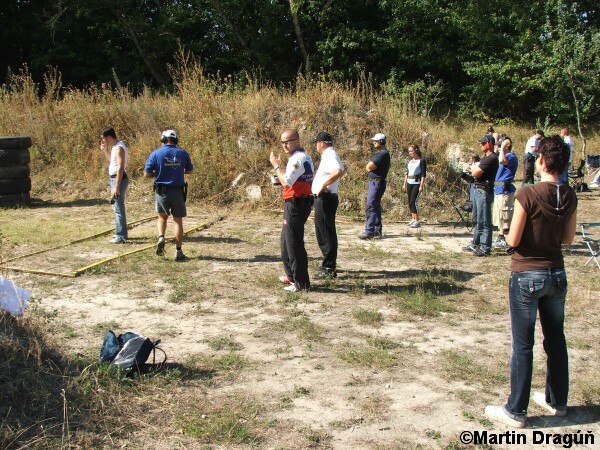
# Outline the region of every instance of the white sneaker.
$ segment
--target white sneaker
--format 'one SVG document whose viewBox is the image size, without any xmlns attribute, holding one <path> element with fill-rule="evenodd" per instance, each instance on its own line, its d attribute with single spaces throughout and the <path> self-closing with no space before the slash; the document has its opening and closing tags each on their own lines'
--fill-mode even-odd
<svg viewBox="0 0 600 450">
<path fill-rule="evenodd" d="M 282 288 L 285 290 L 283 291 L 292 292 L 298 292 L 298 288 L 294 285 L 296 284 L 290 284 L 289 286 Z"/>
<path fill-rule="evenodd" d="M 107 241 L 110 243 L 113 244 L 124 244 L 126 243 L 126 239 L 121 236 L 114 236 L 111 240 Z"/>
<path fill-rule="evenodd" d="M 516 428 L 524 428 L 525 424 L 525 420 L 520 420 L 514 419 L 510 417 L 502 406 L 496 406 L 488 405 L 485 409 L 485 416 L 489 419 L 493 421 L 498 422 L 511 427 Z"/>
<path fill-rule="evenodd" d="M 416 220 L 409 226 L 412 228 L 419 228 L 421 226 L 420 221 Z"/>
<path fill-rule="evenodd" d="M 547 410 L 551 415 L 559 417 L 565 416 L 566 412 L 566 407 L 563 409 L 556 409 L 551 405 L 547 403 L 545 398 L 545 394 L 541 392 L 535 392 L 532 398 L 535 403 L 541 407 Z"/>
<path fill-rule="evenodd" d="M 587 186 L 590 188 L 598 188 L 600 185 L 597 183 L 592 182 L 593 183 L 591 183 Z"/>
<path fill-rule="evenodd" d="M 411 226 L 415 221 L 414 217 L 413 219 L 412 217 L 408 224 L 408 226 Z"/>
</svg>

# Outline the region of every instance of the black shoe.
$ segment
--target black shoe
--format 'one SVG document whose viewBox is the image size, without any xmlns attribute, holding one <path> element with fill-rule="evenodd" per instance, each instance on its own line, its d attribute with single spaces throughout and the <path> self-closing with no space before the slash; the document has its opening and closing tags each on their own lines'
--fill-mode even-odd
<svg viewBox="0 0 600 450">
<path fill-rule="evenodd" d="M 364 240 L 369 240 L 374 238 L 374 235 L 368 234 L 364 232 L 358 236 L 358 238 Z"/>
<path fill-rule="evenodd" d="M 183 250 L 177 250 L 176 254 L 175 261 L 179 262 L 186 261 L 188 260 L 187 256 L 181 251 Z"/>
<path fill-rule="evenodd" d="M 163 239 L 159 239 L 156 249 L 156 255 L 159 256 L 163 256 L 164 254 L 165 242 L 164 237 Z"/>
<path fill-rule="evenodd" d="M 472 253 L 477 257 L 490 256 L 491 253 L 489 251 L 487 252 L 481 249 L 478 249 Z"/>
<path fill-rule="evenodd" d="M 313 275 L 313 279 L 316 280 L 329 279 L 338 277 L 337 276 L 337 272 L 334 270 L 328 270 L 324 269 L 319 272 Z"/>
</svg>

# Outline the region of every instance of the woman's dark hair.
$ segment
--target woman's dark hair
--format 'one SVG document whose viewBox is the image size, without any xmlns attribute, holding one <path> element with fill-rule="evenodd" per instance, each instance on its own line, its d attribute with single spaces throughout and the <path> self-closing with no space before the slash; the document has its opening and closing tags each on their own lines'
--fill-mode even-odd
<svg viewBox="0 0 600 450">
<path fill-rule="evenodd" d="M 414 151 L 419 157 L 420 159 L 422 156 L 421 151 L 418 145 L 414 144 L 410 144 L 408 148 L 410 149 L 412 147 Z"/>
<path fill-rule="evenodd" d="M 551 137 L 546 137 L 541 140 L 539 146 L 538 151 L 540 155 L 543 155 L 548 173 L 555 174 L 561 174 L 569 162 L 570 153 L 570 149 L 568 145 L 564 143 L 563 139 L 558 134 Z"/>
</svg>

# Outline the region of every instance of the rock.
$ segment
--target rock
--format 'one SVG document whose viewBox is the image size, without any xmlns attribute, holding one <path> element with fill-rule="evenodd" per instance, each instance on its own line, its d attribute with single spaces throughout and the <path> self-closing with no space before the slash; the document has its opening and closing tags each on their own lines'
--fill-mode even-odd
<svg viewBox="0 0 600 450">
<path fill-rule="evenodd" d="M 246 188 L 247 195 L 250 200 L 256 201 L 260 200 L 262 196 L 262 192 L 260 186 L 256 185 L 248 185 Z"/>
</svg>

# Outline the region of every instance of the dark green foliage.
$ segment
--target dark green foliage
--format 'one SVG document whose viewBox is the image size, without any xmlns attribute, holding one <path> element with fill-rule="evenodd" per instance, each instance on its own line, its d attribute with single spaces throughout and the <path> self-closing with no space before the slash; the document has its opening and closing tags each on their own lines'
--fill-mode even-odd
<svg viewBox="0 0 600 450">
<path fill-rule="evenodd" d="M 406 85 L 425 80 L 445 86 L 437 108 L 445 114 L 449 108 L 464 115 L 491 121 L 506 117 L 532 121 L 538 118 L 573 123 L 578 119 L 586 124 L 600 116 L 597 99 L 600 89 L 597 75 L 600 57 L 597 51 L 600 19 L 596 2 L 585 1 L 573 3 L 560 0 L 523 2 L 500 0 L 492 4 L 478 0 L 409 0 L 405 1 L 375 0 L 352 2 L 341 0 L 142 0 L 6 0 L 0 3 L 0 41 L 12 44 L 0 47 L 0 77 L 19 71 L 25 63 L 35 79 L 40 79 L 49 67 L 57 67 L 62 74 L 64 84 L 78 87 L 109 82 L 115 85 L 128 85 L 136 90 L 148 86 L 170 90 L 172 86 L 171 68 L 176 62 L 176 55 L 183 49 L 199 60 L 206 74 L 232 78 L 237 85 L 246 85 L 248 73 L 259 82 L 294 83 L 299 72 L 308 77 L 319 73 L 338 81 L 356 81 L 368 74 L 375 85 L 387 84 L 386 93 L 401 92 Z"/>
</svg>

